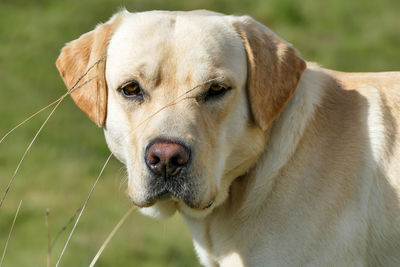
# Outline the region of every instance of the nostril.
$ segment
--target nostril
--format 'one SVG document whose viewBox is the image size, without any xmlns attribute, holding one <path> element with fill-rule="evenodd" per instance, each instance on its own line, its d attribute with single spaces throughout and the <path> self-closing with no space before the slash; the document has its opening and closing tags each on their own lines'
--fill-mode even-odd
<svg viewBox="0 0 400 267">
<path fill-rule="evenodd" d="M 186 162 L 185 161 L 182 157 L 178 156 L 173 156 L 175 157 L 172 157 L 170 161 L 171 165 L 176 166 L 180 166 L 185 165 Z"/>
<path fill-rule="evenodd" d="M 159 163 L 160 162 L 160 158 L 156 155 L 150 155 L 152 156 L 148 157 L 148 162 L 153 165 L 155 165 Z"/>
</svg>

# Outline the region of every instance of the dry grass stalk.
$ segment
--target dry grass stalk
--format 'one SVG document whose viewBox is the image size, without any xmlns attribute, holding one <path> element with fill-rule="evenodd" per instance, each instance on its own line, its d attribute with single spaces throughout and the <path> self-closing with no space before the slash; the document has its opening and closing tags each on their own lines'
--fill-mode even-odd
<svg viewBox="0 0 400 267">
<path fill-rule="evenodd" d="M 49 222 L 49 218 L 50 210 L 48 207 L 46 210 L 46 227 L 47 237 L 48 245 L 47 258 L 47 262 L 46 266 L 49 267 L 50 267 L 51 263 L 51 240 L 50 235 Z"/>
<path fill-rule="evenodd" d="M 93 259 L 89 266 L 89 267 L 93 267 L 96 263 L 98 259 L 108 244 L 115 234 L 119 229 L 125 221 L 136 208 L 135 206 L 132 206 L 125 214 L 120 220 L 107 237 Z"/>
<path fill-rule="evenodd" d="M 0 207 L 1 207 L 11 187 L 11 185 L 22 163 L 30 149 L 33 144 L 41 131 L 55 111 L 58 107 L 62 100 L 62 98 L 53 109 L 50 113 L 37 132 L 26 149 L 15 170 L 7 186 L 2 198 L 0 202 Z"/>
<path fill-rule="evenodd" d="M 31 115 L 27 118 L 18 124 L 6 133 L 0 140 L 0 144 L 2 143 L 7 136 L 13 132 L 18 128 L 36 116 L 40 113 L 57 103 L 63 97 L 61 97 L 44 107 L 39 110 Z"/>
<path fill-rule="evenodd" d="M 2 266 L 6 252 L 11 235 L 16 221 L 17 215 L 18 217 L 19 212 L 22 202 L 22 200 L 20 200 L 18 207 L 11 226 L 8 237 L 6 241 L 2 256 L 0 263 L 0 267 Z"/>
<path fill-rule="evenodd" d="M 112 153 L 110 153 L 100 172 L 91 189 L 88 196 L 85 201 L 80 212 L 74 225 L 67 240 L 61 253 L 56 264 L 56 267 L 58 267 L 64 254 L 67 247 L 73 234 L 80 219 L 82 215 L 82 214 L 86 207 L 90 199 L 95 187 L 97 184 L 104 170 L 112 156 Z"/>
<path fill-rule="evenodd" d="M 91 81 L 97 78 L 96 76 L 86 81 L 77 87 L 77 85 L 86 74 L 97 64 L 105 58 L 103 57 L 95 62 L 84 74 L 79 77 L 77 81 L 71 89 L 65 94 L 55 101 L 51 103 L 37 112 L 30 116 L 22 122 L 17 125 L 4 135 L 0 141 L 0 143 L 10 134 L 19 127 L 49 107 L 55 104 L 56 105 L 42 124 L 38 131 L 37 131 L 35 135 L 26 149 L 11 178 L 6 188 L 2 198 L 0 201 L 0 209 L 11 187 L 13 181 L 20 167 L 31 147 L 35 141 L 41 131 L 53 114 L 58 107 L 65 98 L 67 96 L 79 89 Z"/>
<path fill-rule="evenodd" d="M 0 140 L 0 144 L 2 143 L 7 136 L 13 132 L 18 128 L 39 114 L 53 105 L 60 101 L 61 101 L 67 96 L 73 93 L 73 92 L 87 84 L 89 82 L 98 77 L 96 76 L 83 83 L 79 86 L 77 87 L 78 83 L 84 78 L 91 69 L 105 59 L 105 55 L 103 57 L 96 61 L 92 66 L 88 68 L 86 72 L 81 75 L 70 90 L 59 98 L 39 110 L 31 115 L 20 123 L 18 124 L 6 133 Z"/>
<path fill-rule="evenodd" d="M 160 112 L 165 109 L 169 107 L 177 104 L 181 101 L 187 99 L 187 98 L 180 99 L 189 93 L 202 86 L 209 83 L 219 79 L 220 79 L 224 78 L 222 77 L 223 76 L 211 79 L 210 79 L 206 81 L 195 86 L 184 93 L 180 95 L 170 102 L 164 106 L 159 109 L 155 112 L 147 117 L 142 121 L 141 121 L 135 129 L 132 130 L 135 131 L 143 124 L 148 121 Z"/>
<path fill-rule="evenodd" d="M 79 207 L 75 212 L 70 218 L 66 224 L 59 230 L 54 239 L 51 243 L 51 249 L 53 248 L 58 239 L 61 235 L 74 220 L 75 218 L 80 212 L 82 208 L 83 207 Z"/>
</svg>

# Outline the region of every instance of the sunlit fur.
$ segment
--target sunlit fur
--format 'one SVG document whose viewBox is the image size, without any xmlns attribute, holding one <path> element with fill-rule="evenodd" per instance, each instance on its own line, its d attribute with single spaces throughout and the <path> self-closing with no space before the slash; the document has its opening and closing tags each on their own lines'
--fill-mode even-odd
<svg viewBox="0 0 400 267">
<path fill-rule="evenodd" d="M 344 73 L 325 69 L 313 63 L 302 61 L 296 50 L 265 27 L 249 17 L 228 16 L 208 11 L 180 12 L 155 11 L 140 13 L 122 12 L 116 15 L 118 23 L 108 37 L 106 56 L 105 78 L 107 85 L 107 114 L 104 126 L 105 137 L 112 153 L 126 165 L 128 172 L 128 195 L 143 213 L 158 218 L 169 217 L 178 210 L 189 226 L 200 262 L 208 266 L 400 266 L 400 129 L 400 73 Z M 145 164 L 144 155 L 146 146 L 157 137 L 182 140 L 193 149 L 193 157 L 186 177 L 193 196 L 192 206 L 176 196 L 168 200 L 148 201 L 150 172 Z M 197 97 L 208 88 L 207 80 L 216 78 L 233 89 L 216 101 L 202 101 Z M 139 82 L 146 94 L 142 102 L 125 99 L 118 89 L 121 84 L 132 79 Z M 97 101 L 85 102 L 83 111 L 98 110 Z M 78 62 L 69 54 L 61 52 L 59 62 Z M 82 59 L 79 64 L 87 65 L 87 60 Z M 79 38 L 74 49 L 79 50 Z"/>
<path fill-rule="evenodd" d="M 174 211 L 173 207 L 196 216 L 203 216 L 224 201 L 228 194 L 229 185 L 234 178 L 242 174 L 250 167 L 261 152 L 265 141 L 265 133 L 252 124 L 245 90 L 246 78 L 246 56 L 240 38 L 235 32 L 233 28 L 218 16 L 209 18 L 209 24 L 200 28 L 196 26 L 203 21 L 203 16 L 174 16 L 160 11 L 133 15 L 125 18 L 111 40 L 108 50 L 106 75 L 109 89 L 108 114 L 105 133 L 110 147 L 127 166 L 129 175 L 128 193 L 137 205 L 146 206 L 147 182 L 151 174 L 144 162 L 144 149 L 150 141 L 158 137 L 178 138 L 193 147 L 194 155 L 189 179 L 193 179 L 199 198 L 198 210 L 191 209 L 181 202 L 157 203 L 151 208 L 144 209 L 146 213 L 169 215 Z M 190 89 L 210 78 L 219 78 L 233 88 L 223 98 L 217 101 L 204 102 L 196 100 L 196 96 L 205 91 L 211 84 L 206 84 L 191 92 L 141 125 L 142 121 Z M 143 104 L 126 101 L 117 90 L 120 84 L 129 79 L 136 79 L 150 96 Z M 204 206 L 214 200 L 212 207 L 204 210 Z M 214 31 L 214 35 L 204 35 L 206 30 Z M 160 207 L 166 208 L 169 212 L 159 212 Z M 229 53 L 234 53 L 236 57 L 231 57 Z"/>
</svg>

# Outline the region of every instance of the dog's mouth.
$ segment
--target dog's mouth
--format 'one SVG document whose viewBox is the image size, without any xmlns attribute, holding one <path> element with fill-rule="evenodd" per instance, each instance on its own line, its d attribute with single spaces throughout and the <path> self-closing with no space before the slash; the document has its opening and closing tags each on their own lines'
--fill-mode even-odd
<svg viewBox="0 0 400 267">
<path fill-rule="evenodd" d="M 179 194 L 180 192 L 178 194 L 167 189 L 165 189 L 153 195 L 148 198 L 148 202 L 154 204 L 158 201 L 165 201 L 182 202 L 187 206 L 191 208 L 192 209 L 201 210 L 209 208 L 213 203 L 214 200 L 212 200 L 204 204 L 205 203 L 200 203 L 193 197 L 197 194 L 194 193 L 190 194 Z"/>
<path fill-rule="evenodd" d="M 178 175 L 170 176 L 154 175 L 156 174 L 149 172 L 141 179 L 147 181 L 141 186 L 136 186 L 130 185 L 128 188 L 128 194 L 135 205 L 141 207 L 148 207 L 152 206 L 158 202 L 171 202 L 176 204 L 179 206 L 187 207 L 194 210 L 204 210 L 210 208 L 214 202 L 216 194 L 215 190 L 211 190 L 206 183 L 208 181 L 200 176 L 193 175 L 190 170 L 186 168 L 182 168 Z"/>
<path fill-rule="evenodd" d="M 147 195 L 144 201 L 139 201 L 135 200 L 132 196 L 132 200 L 134 204 L 140 207 L 149 207 L 153 206 L 156 202 L 161 201 L 171 201 L 177 203 L 181 202 L 190 208 L 196 210 L 204 210 L 210 208 L 214 202 L 214 197 L 210 200 L 205 202 L 196 200 L 194 196 L 196 195 L 195 192 L 178 192 L 170 190 L 167 187 L 160 190 L 155 191 L 154 189 L 149 193 Z"/>
<path fill-rule="evenodd" d="M 165 191 L 162 192 L 156 196 L 156 199 L 159 200 L 168 200 L 172 198 L 173 196 L 173 194 L 165 190 Z"/>
</svg>

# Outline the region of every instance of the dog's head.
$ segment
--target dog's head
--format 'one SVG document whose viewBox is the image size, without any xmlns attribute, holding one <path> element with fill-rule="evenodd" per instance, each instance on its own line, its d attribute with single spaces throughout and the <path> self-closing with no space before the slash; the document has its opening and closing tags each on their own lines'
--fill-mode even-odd
<svg viewBox="0 0 400 267">
<path fill-rule="evenodd" d="M 94 30 L 67 44 L 63 49 L 57 61 L 57 66 L 68 88 L 72 88 L 77 81 L 88 84 L 71 94 L 77 105 L 99 126 L 103 126 L 107 142 L 114 155 L 124 163 L 128 170 L 128 193 L 135 204 L 146 209 L 156 215 L 164 216 L 172 214 L 176 209 L 191 215 L 205 214 L 223 202 L 227 198 L 232 181 L 245 173 L 254 165 L 264 148 L 269 127 L 293 95 L 305 66 L 304 62 L 293 48 L 265 27 L 249 17 L 227 16 L 207 11 L 177 12 L 158 11 L 139 13 L 129 13 L 125 11 L 114 16 L 109 22 L 100 25 Z M 80 77 L 90 68 L 86 76 Z"/>
</svg>

